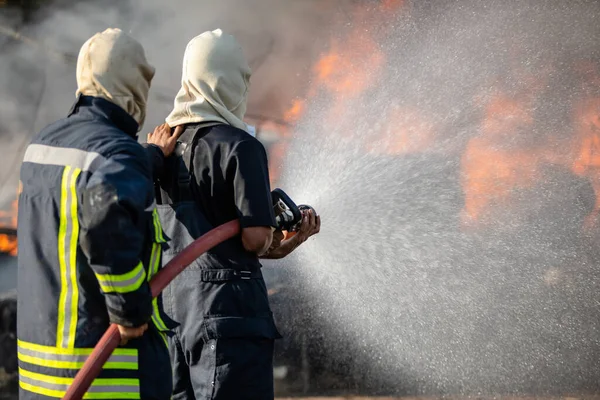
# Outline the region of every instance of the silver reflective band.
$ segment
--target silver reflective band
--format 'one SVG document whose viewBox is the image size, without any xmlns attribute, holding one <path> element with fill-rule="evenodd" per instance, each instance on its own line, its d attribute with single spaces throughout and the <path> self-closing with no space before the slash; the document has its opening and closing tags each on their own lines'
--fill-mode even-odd
<svg viewBox="0 0 600 400">
<path fill-rule="evenodd" d="M 141 285 L 146 277 L 146 272 L 142 263 L 141 262 L 131 271 L 121 275 L 107 275 L 95 274 L 101 288 L 103 292 L 108 293 L 114 292 L 125 293 L 137 290 Z"/>
<path fill-rule="evenodd" d="M 89 152 L 82 150 L 70 148 L 57 147 L 39 144 L 30 144 L 27 149 L 24 156 L 23 162 L 27 162 L 47 165 L 66 166 L 70 166 L 81 169 L 83 171 L 94 171 L 102 163 L 106 161 L 104 157 L 98 153 L 94 152 Z"/>
<path fill-rule="evenodd" d="M 20 356 L 26 356 L 33 357 L 37 359 L 53 361 L 65 362 L 82 363 L 86 361 L 89 355 L 59 354 L 53 354 L 32 350 L 19 345 L 18 350 Z M 112 354 L 107 362 L 119 362 L 138 363 L 138 355 L 116 355 Z"/>
</svg>

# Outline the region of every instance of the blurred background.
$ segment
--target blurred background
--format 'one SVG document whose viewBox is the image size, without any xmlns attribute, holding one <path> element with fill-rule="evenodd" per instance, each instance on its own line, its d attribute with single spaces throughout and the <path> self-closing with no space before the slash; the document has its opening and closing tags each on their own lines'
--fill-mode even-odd
<svg viewBox="0 0 600 400">
<path fill-rule="evenodd" d="M 140 139 L 166 118 L 179 86 L 183 52 L 189 39 L 204 31 L 219 28 L 235 35 L 246 51 L 253 73 L 247 119 L 268 151 L 272 186 L 285 188 L 297 201 L 312 203 L 323 216 L 323 232 L 287 260 L 264 263 L 272 305 L 284 338 L 277 343 L 275 375 L 277 396 L 338 395 L 454 396 L 570 396 L 590 398 L 600 389 L 600 295 L 597 287 L 600 276 L 600 4 L 596 1 L 404 0 L 174 0 L 168 3 L 155 0 L 0 0 L 0 270 L 0 372 L 0 381 L 15 389 L 14 290 L 16 286 L 16 198 L 20 160 L 32 136 L 47 124 L 66 115 L 75 98 L 75 61 L 80 46 L 88 37 L 110 26 L 124 29 L 141 42 L 157 72 L 151 88 L 148 116 Z"/>
</svg>

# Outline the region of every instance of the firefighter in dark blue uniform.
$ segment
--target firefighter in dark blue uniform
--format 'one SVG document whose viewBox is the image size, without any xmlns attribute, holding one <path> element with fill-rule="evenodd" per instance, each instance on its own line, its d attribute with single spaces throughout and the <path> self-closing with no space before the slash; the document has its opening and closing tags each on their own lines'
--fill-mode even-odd
<svg viewBox="0 0 600 400">
<path fill-rule="evenodd" d="M 183 63 L 182 87 L 175 100 L 175 108 L 166 121 L 172 127 L 186 126 L 175 157 L 170 158 L 158 183 L 158 208 L 165 231 L 171 239 L 164 253 L 165 261 L 173 257 L 194 239 L 216 226 L 238 218 L 241 224 L 241 235 L 225 242 L 198 259 L 170 284 L 163 294 L 165 310 L 179 324 L 170 340 L 170 346 L 174 375 L 174 399 L 263 400 L 273 399 L 273 340 L 280 337 L 273 320 L 259 257 L 281 258 L 290 252 L 309 236 L 318 232 L 318 217 L 307 215 L 300 233 L 280 245 L 281 232 L 274 233 L 276 225 L 273 213 L 266 153 L 261 143 L 247 132 L 247 127 L 242 120 L 245 113 L 250 71 L 242 51 L 233 37 L 217 30 L 195 37 L 187 46 Z"/>
<path fill-rule="evenodd" d="M 171 371 L 165 333 L 173 326 L 161 311 L 161 300 L 152 300 L 148 282 L 160 267 L 161 246 L 165 242 L 155 208 L 150 157 L 154 160 L 163 160 L 161 149 L 152 145 L 145 150 L 136 140 L 137 131 L 144 121 L 148 92 L 155 70 L 146 61 L 143 48 L 137 41 L 116 29 L 109 29 L 92 37 L 82 46 L 77 63 L 78 100 L 68 117 L 48 126 L 38 134 L 26 150 L 21 171 L 21 193 L 19 198 L 18 347 L 20 399 L 60 398 L 110 323 L 118 324 L 123 342 L 107 362 L 99 378 L 92 383 L 86 398 L 107 399 L 169 399 L 172 390 Z"/>
</svg>

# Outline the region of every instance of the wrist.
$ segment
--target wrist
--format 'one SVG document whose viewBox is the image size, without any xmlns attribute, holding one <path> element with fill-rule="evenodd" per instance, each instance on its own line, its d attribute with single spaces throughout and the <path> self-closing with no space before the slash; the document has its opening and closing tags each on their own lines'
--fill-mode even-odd
<svg viewBox="0 0 600 400">
<path fill-rule="evenodd" d="M 307 237 L 303 232 L 299 232 L 291 239 L 295 239 L 300 243 L 304 242 L 307 238 Z"/>
<path fill-rule="evenodd" d="M 166 156 L 165 151 L 163 148 L 156 144 L 152 143 L 147 143 L 148 146 L 152 146 L 153 147 L 157 150 L 159 151 L 160 155 L 164 157 Z"/>
</svg>

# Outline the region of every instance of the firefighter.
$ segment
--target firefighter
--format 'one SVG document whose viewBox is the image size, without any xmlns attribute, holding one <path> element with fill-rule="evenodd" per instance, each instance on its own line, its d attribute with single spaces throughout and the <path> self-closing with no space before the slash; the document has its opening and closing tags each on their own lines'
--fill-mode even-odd
<svg viewBox="0 0 600 400">
<path fill-rule="evenodd" d="M 160 193 L 159 210 L 166 233 L 172 239 L 164 255 L 166 260 L 175 255 L 190 242 L 210 229 L 237 218 L 241 224 L 241 235 L 225 242 L 198 259 L 170 284 L 163 294 L 166 310 L 179 325 L 169 340 L 174 374 L 174 399 L 261 400 L 273 399 L 273 342 L 280 336 L 273 320 L 259 258 L 281 258 L 293 251 L 297 246 L 319 230 L 319 218 L 314 214 L 306 214 L 300 232 L 294 237 L 284 240 L 280 231 L 276 231 L 268 172 L 266 151 L 260 142 L 250 134 L 244 120 L 251 71 L 240 46 L 232 36 L 217 30 L 201 34 L 189 42 L 184 55 L 182 86 L 175 100 L 174 109 L 166 120 L 169 127 L 186 127 L 180 139 L 183 145 L 165 166 L 165 174 L 159 180 Z"/>
<path fill-rule="evenodd" d="M 89 390 L 90 398 L 133 399 L 169 399 L 172 390 L 171 369 L 165 333 L 173 324 L 162 314 L 160 301 L 152 301 L 148 281 L 159 269 L 161 247 L 165 240 L 156 214 L 152 181 L 151 160 L 167 155 L 174 147 L 175 134 L 170 141 L 157 140 L 158 146 L 149 146 L 146 151 L 135 139 L 145 119 L 147 99 L 154 68 L 147 63 L 142 45 L 118 29 L 108 29 L 93 36 L 81 47 L 77 63 L 77 100 L 68 116 L 44 128 L 26 149 L 20 175 L 22 188 L 19 198 L 18 230 L 20 251 L 18 262 L 18 350 L 20 399 L 61 398 L 86 359 L 110 323 L 118 324 L 123 346 L 116 349 Z"/>
</svg>

